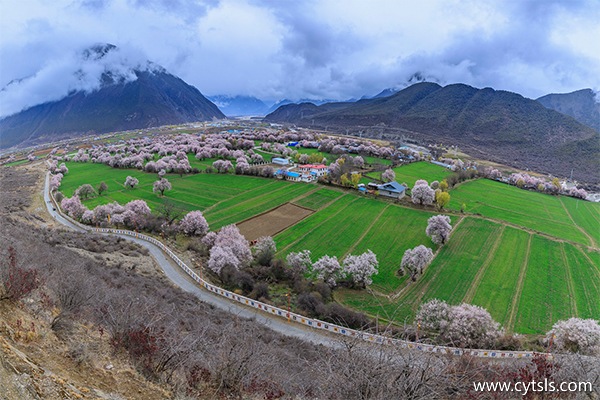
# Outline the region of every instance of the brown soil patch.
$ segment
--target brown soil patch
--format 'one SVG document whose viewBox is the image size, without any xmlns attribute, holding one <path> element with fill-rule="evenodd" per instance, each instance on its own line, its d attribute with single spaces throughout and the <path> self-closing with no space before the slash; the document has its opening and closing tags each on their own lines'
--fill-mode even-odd
<svg viewBox="0 0 600 400">
<path fill-rule="evenodd" d="M 283 205 L 264 213 L 246 220 L 237 225 L 241 233 L 245 236 L 247 240 L 251 241 L 263 236 L 273 236 L 303 219 L 312 214 L 314 211 L 289 203 Z"/>
</svg>

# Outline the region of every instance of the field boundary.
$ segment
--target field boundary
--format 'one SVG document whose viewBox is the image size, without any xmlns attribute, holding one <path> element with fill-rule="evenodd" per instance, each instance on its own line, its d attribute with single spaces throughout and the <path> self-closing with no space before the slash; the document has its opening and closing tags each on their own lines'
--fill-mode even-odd
<svg viewBox="0 0 600 400">
<path fill-rule="evenodd" d="M 311 231 L 309 231 L 303 235 L 283 248 L 278 251 L 278 253 L 280 253 L 285 251 L 292 247 L 311 233 Z M 331 215 L 313 228 L 312 230 L 313 230 L 319 227 L 339 214 L 344 211 L 344 208 L 343 208 Z M 337 198 L 332 202 L 332 203 L 344 197 L 346 196 L 341 196 Z M 358 198 L 356 198 L 350 203 L 348 204 L 351 204 L 358 200 Z"/>
<path fill-rule="evenodd" d="M 402 296 L 408 291 L 413 288 L 414 285 L 411 285 L 409 281 L 407 280 L 408 283 L 397 291 L 392 293 L 388 295 L 382 294 L 391 300 L 396 300 Z M 422 291 L 421 298 L 429 286 L 432 280 L 433 280 L 439 275 L 440 271 L 439 269 L 429 280 L 425 286 Z M 436 258 L 443 247 L 444 246 L 439 246 L 436 250 L 432 259 L 426 268 L 433 263 Z M 454 226 L 450 234 L 449 240 L 452 235 L 460 224 L 466 217 L 461 217 Z"/>
<path fill-rule="evenodd" d="M 235 224 L 237 226 L 249 222 L 253 220 L 261 217 L 287 205 L 293 206 L 307 211 L 310 213 L 303 217 L 294 221 L 294 222 L 271 234 L 270 236 L 274 236 L 288 228 L 313 215 L 316 211 L 313 210 L 306 207 L 303 207 L 291 202 L 287 202 L 278 206 L 246 219 Z"/>
<path fill-rule="evenodd" d="M 564 242 L 561 246 L 561 256 L 565 267 L 565 271 L 568 279 L 567 286 L 571 300 L 570 305 L 571 303 L 571 311 L 574 316 L 577 317 L 579 316 L 578 312 L 577 301 L 575 294 L 571 272 L 571 266 L 566 256 Z"/>
<path fill-rule="evenodd" d="M 509 318 L 506 324 L 506 328 L 510 331 L 514 331 L 514 326 L 516 317 L 516 313 L 518 309 L 518 305 L 520 301 L 529 260 L 531 248 L 531 243 L 533 238 L 533 234 L 529 232 L 529 237 L 525 255 L 520 271 L 516 289 L 511 306 Z"/>
<path fill-rule="evenodd" d="M 252 192 L 256 190 L 264 188 L 264 186 L 261 187 L 257 187 L 250 190 L 246 192 L 242 192 L 238 194 L 228 198 L 226 198 L 215 203 L 209 207 L 206 208 L 203 212 L 205 213 L 209 211 L 216 206 L 223 202 L 231 200 L 248 193 L 248 192 Z M 265 186 L 269 186 L 274 185 L 276 181 L 274 181 L 265 185 Z M 272 191 L 270 192 L 276 192 L 282 189 L 284 189 L 284 187 L 280 188 Z M 242 204 L 250 200 L 246 200 L 245 201 L 236 204 Z M 223 210 L 225 210 L 232 207 L 228 207 Z"/>
<path fill-rule="evenodd" d="M 575 227 L 579 230 L 590 240 L 591 246 L 592 247 L 597 247 L 598 245 L 595 239 L 586 231 L 578 225 L 567 208 L 562 200 L 562 198 L 559 198 L 562 207 L 565 211 L 567 215 L 570 219 Z"/>
<path fill-rule="evenodd" d="M 462 301 L 466 303 L 471 303 L 478 289 L 482 279 L 484 275 L 492 261 L 501 243 L 503 235 L 506 229 L 506 225 L 502 225 L 501 231 L 498 235 L 495 241 L 486 258 L 479 269 L 474 278 Z"/>
<path fill-rule="evenodd" d="M 226 219 L 232 215 L 225 213 L 225 212 L 235 207 L 251 202 L 255 201 L 257 199 L 261 199 L 268 195 L 278 194 L 285 191 L 290 188 L 283 186 L 279 188 L 271 191 L 265 192 L 261 195 L 252 197 L 248 199 L 234 204 L 225 208 L 219 209 L 216 213 L 224 213 L 226 214 L 227 215 L 212 222 L 217 223 L 222 220 Z M 203 213 L 210 217 L 210 210 L 206 209 Z M 225 200 L 225 201 L 229 201 L 233 200 L 236 196 L 233 197 Z M 240 195 L 244 194 L 248 194 L 248 192 L 241 194 Z M 254 190 L 248 191 L 252 192 Z"/>
<path fill-rule="evenodd" d="M 236 208 L 243 204 L 254 201 L 258 199 L 261 201 L 249 209 L 256 207 L 261 207 L 270 202 L 276 199 L 277 197 L 272 199 L 267 197 L 275 193 L 280 195 L 280 192 L 287 193 L 285 192 L 291 188 L 283 187 L 273 192 L 268 192 L 261 196 L 255 197 L 220 210 L 216 213 L 223 214 L 223 216 L 210 222 L 213 225 L 218 225 L 223 222 L 233 217 L 236 217 L 240 215 L 246 213 L 247 209 L 242 210 L 234 213 L 225 213 L 229 210 Z M 211 220 L 214 214 L 206 213 L 207 220 Z M 303 194 L 299 194 L 287 201 L 288 202 L 292 201 Z M 293 189 L 298 189 L 298 187 Z"/>
<path fill-rule="evenodd" d="M 344 258 L 353 251 L 356 247 L 364 238 L 370 231 L 378 220 L 379 220 L 382 215 L 391 205 L 392 204 L 387 204 L 378 214 L 364 231 L 362 235 L 358 238 L 348 250 L 342 257 L 343 258 Z"/>
</svg>

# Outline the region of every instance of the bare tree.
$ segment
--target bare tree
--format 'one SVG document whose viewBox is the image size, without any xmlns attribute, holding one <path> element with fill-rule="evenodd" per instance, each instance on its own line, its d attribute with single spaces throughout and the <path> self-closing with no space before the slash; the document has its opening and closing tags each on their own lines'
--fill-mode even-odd
<svg viewBox="0 0 600 400">
<path fill-rule="evenodd" d="M 58 314 L 54 317 L 51 323 L 52 330 L 60 330 L 68 327 L 68 320 L 77 316 L 80 311 L 93 303 L 100 284 L 95 278 L 88 275 L 83 265 L 78 265 L 74 267 L 66 266 L 63 268 L 55 267 L 49 280 L 49 286 L 53 293 L 59 310 Z"/>
</svg>

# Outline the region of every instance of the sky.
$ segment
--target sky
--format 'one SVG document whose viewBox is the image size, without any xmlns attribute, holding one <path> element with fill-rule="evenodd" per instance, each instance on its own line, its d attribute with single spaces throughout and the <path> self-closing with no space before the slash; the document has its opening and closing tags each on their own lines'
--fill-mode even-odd
<svg viewBox="0 0 600 400">
<path fill-rule="evenodd" d="M 205 95 L 251 95 L 272 102 L 282 99 L 346 99 L 375 94 L 386 88 L 401 88 L 422 79 L 442 84 L 465 83 L 479 88 L 488 87 L 516 92 L 532 99 L 550 93 L 563 93 L 585 88 L 600 90 L 600 0 L 205 0 L 0 0 L 0 118 L 42 102 L 57 100 L 75 90 L 97 90 L 101 72 L 109 69 L 125 80 L 135 79 L 132 68 L 147 68 L 146 60 L 150 60 L 198 88 Z M 112 43 L 119 49 L 101 60 L 85 59 L 82 51 L 97 43 Z"/>
</svg>

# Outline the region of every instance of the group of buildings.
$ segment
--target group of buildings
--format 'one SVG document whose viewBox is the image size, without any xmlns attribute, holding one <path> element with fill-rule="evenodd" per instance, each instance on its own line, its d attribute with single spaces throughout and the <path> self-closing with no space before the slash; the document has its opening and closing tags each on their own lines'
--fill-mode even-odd
<svg viewBox="0 0 600 400">
<path fill-rule="evenodd" d="M 286 180 L 302 182 L 311 182 L 315 181 L 320 177 L 327 175 L 327 166 L 323 164 L 303 164 L 295 166 L 288 161 L 290 160 L 283 158 L 273 158 L 272 163 L 280 167 L 275 174 L 280 176 L 284 176 Z"/>
<path fill-rule="evenodd" d="M 275 174 L 279 176 L 285 177 L 286 180 L 300 182 L 312 182 L 327 174 L 327 166 L 323 164 L 302 164 L 295 166 L 289 162 L 287 158 L 274 157 L 271 162 L 280 167 Z M 363 184 L 358 184 L 358 190 L 362 192 L 366 192 L 391 198 L 400 199 L 404 197 L 406 193 L 406 187 L 394 181 L 380 184 L 371 182 L 367 185 Z"/>
</svg>

